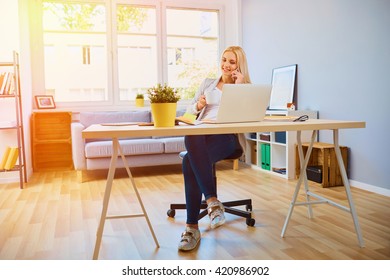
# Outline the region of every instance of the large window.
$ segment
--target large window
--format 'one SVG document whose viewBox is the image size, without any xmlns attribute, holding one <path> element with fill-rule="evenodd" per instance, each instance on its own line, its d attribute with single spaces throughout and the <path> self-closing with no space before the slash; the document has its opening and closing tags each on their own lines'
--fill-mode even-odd
<svg viewBox="0 0 390 280">
<path fill-rule="evenodd" d="M 157 83 L 158 79 L 157 32 L 156 8 L 141 7 L 128 5 L 117 5 L 117 39 L 118 71 L 120 100 L 134 100 L 136 93 L 144 93 L 147 88 Z"/>
<path fill-rule="evenodd" d="M 43 28 L 45 83 L 46 93 L 54 95 L 56 102 L 104 101 L 108 99 L 108 79 L 106 26 L 106 7 L 102 4 L 94 4 L 51 2 L 43 1 Z"/>
<path fill-rule="evenodd" d="M 168 8 L 166 12 L 168 60 L 168 83 L 173 86 L 180 88 L 184 98 L 191 98 L 194 94 L 201 82 L 205 77 L 214 77 L 216 76 L 219 47 L 218 33 L 218 11 L 213 11 L 186 9 Z"/>
<path fill-rule="evenodd" d="M 209 1 L 199 1 L 195 4 L 184 5 L 182 1 L 132 1 L 128 0 L 116 1 L 109 0 L 81 1 L 42 0 L 43 52 L 44 76 L 44 87 L 47 94 L 53 95 L 57 103 L 72 105 L 115 104 L 126 104 L 135 99 L 136 93 L 144 93 L 146 89 L 158 83 L 166 83 L 181 90 L 183 100 L 192 98 L 204 77 L 216 77 L 221 41 L 220 29 L 221 10 L 218 6 L 210 7 Z"/>
</svg>

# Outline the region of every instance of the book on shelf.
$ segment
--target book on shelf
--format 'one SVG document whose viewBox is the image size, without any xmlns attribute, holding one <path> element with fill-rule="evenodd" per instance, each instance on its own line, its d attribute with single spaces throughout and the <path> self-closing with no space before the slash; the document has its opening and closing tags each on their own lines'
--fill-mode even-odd
<svg viewBox="0 0 390 280">
<path fill-rule="evenodd" d="M 8 78 L 6 88 L 4 94 L 14 94 L 14 74 L 12 73 L 10 73 Z"/>
<path fill-rule="evenodd" d="M 8 170 L 10 170 L 14 168 L 18 158 L 19 152 L 19 151 L 18 147 L 11 147 L 9 151 L 9 153 L 3 169 Z"/>
<path fill-rule="evenodd" d="M 14 92 L 14 82 L 13 84 L 14 78 L 14 74 L 11 72 L 6 72 L 2 74 L 2 78 L 0 78 L 0 94 L 3 95 L 13 94 Z"/>
<path fill-rule="evenodd" d="M 286 168 L 281 167 L 283 168 L 273 167 L 272 170 L 277 173 L 285 175 L 286 173 Z"/>
<path fill-rule="evenodd" d="M 0 87 L 0 94 L 5 94 L 5 91 L 7 84 L 8 79 L 10 72 L 5 72 L 1 74 L 2 79 L 1 77 L 0 80 L 1 80 Z"/>
<path fill-rule="evenodd" d="M 12 147 L 7 146 L 3 154 L 2 159 L 0 163 L 0 170 L 4 170 L 5 169 L 5 165 L 7 161 L 11 148 Z"/>
<path fill-rule="evenodd" d="M 13 81 L 14 77 L 13 73 L 10 72 L 8 76 L 7 81 L 3 94 L 7 95 L 12 94 L 13 94 L 14 85 Z"/>
<path fill-rule="evenodd" d="M 3 73 L 0 74 L 0 95 L 2 91 L 1 90 L 3 83 L 5 75 L 4 71 Z"/>
<path fill-rule="evenodd" d="M 270 133 L 268 132 L 266 133 L 261 133 L 259 136 L 260 140 L 266 141 L 270 141 Z"/>
</svg>

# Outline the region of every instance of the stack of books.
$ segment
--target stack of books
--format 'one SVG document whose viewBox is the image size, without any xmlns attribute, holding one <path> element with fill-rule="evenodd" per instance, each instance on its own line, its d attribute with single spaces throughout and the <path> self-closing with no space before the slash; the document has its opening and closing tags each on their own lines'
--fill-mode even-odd
<svg viewBox="0 0 390 280">
<path fill-rule="evenodd" d="M 14 168 L 17 161 L 19 155 L 19 151 L 18 147 L 6 147 L 6 149 L 3 155 L 2 159 L 0 163 L 0 170 L 10 170 Z"/>
<path fill-rule="evenodd" d="M 13 84 L 14 74 L 11 72 L 5 72 L 0 74 L 0 95 L 5 95 L 14 94 L 14 82 Z"/>
</svg>

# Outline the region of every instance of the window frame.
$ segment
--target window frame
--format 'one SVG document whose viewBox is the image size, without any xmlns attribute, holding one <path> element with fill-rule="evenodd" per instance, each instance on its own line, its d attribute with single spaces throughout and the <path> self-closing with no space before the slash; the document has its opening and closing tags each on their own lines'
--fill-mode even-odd
<svg viewBox="0 0 390 280">
<path fill-rule="evenodd" d="M 117 5 L 132 5 L 156 8 L 157 63 L 157 74 L 158 82 L 163 83 L 168 81 L 167 41 L 166 18 L 166 9 L 173 8 L 193 9 L 218 11 L 219 19 L 218 50 L 219 54 L 226 46 L 226 42 L 233 42 L 230 44 L 240 44 L 240 29 L 241 23 L 240 12 L 241 0 L 232 0 L 228 1 L 220 0 L 211 1 L 207 0 L 197 0 L 196 2 L 189 0 L 182 0 L 178 1 L 170 0 L 79 0 L 72 1 L 58 0 L 52 0 L 52 2 L 94 3 L 105 4 L 106 12 L 107 68 L 107 76 L 108 100 L 104 101 L 74 102 L 56 102 L 57 108 L 68 109 L 75 111 L 80 111 L 85 110 L 85 108 L 97 110 L 110 108 L 115 110 L 126 109 L 130 107 L 135 107 L 135 101 L 120 100 L 118 68 L 117 37 L 116 20 L 116 9 Z M 32 9 L 34 16 L 30 15 L 31 40 L 31 44 L 36 46 L 32 50 L 32 70 L 34 78 L 32 84 L 33 93 L 40 94 L 45 92 L 45 79 L 43 63 L 44 59 L 43 42 L 42 15 L 42 0 L 35 1 L 36 6 Z M 190 100 L 180 100 L 178 105 L 186 105 L 190 103 Z M 225 33 L 225 29 L 229 30 L 229 34 Z M 227 13 L 232 20 L 226 16 Z"/>
</svg>

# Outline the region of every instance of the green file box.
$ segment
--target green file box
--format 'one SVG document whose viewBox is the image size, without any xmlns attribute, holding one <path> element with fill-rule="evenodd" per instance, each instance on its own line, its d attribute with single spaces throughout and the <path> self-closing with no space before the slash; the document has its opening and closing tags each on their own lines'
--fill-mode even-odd
<svg viewBox="0 0 390 280">
<path fill-rule="evenodd" d="M 261 143 L 261 165 L 262 169 L 269 170 L 270 170 L 270 144 Z"/>
<path fill-rule="evenodd" d="M 265 148 L 265 144 L 261 144 L 261 167 L 262 169 L 266 169 L 265 160 L 265 155 L 266 153 Z"/>
<path fill-rule="evenodd" d="M 265 144 L 266 155 L 265 156 L 266 170 L 271 170 L 270 165 L 270 148 L 271 150 L 270 144 Z"/>
</svg>

